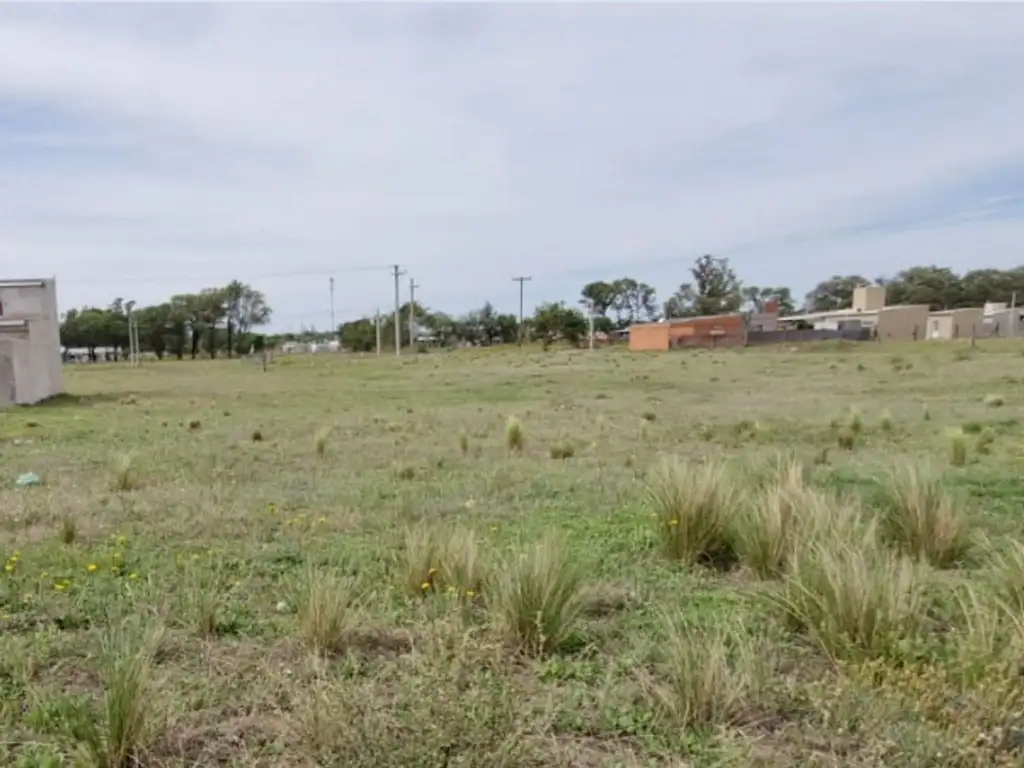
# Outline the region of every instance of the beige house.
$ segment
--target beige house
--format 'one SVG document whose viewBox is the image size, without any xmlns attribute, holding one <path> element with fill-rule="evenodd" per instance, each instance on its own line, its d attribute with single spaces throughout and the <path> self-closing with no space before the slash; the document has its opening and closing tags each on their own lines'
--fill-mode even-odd
<svg viewBox="0 0 1024 768">
<path fill-rule="evenodd" d="M 984 311 L 981 307 L 964 308 L 931 312 L 929 316 L 927 338 L 933 340 L 968 339 L 986 334 L 983 329 Z"/>
<path fill-rule="evenodd" d="M 886 288 L 880 284 L 857 287 L 852 294 L 852 306 L 848 309 L 789 316 L 784 319 L 787 324 L 798 322 L 810 323 L 815 330 L 844 331 L 870 330 L 878 339 L 884 341 L 912 341 L 926 338 L 930 308 L 926 305 L 907 305 L 885 306 Z"/>
<path fill-rule="evenodd" d="M 0 407 L 16 404 L 33 404 L 63 391 L 62 370 L 55 281 L 51 279 L 0 281 Z"/>
</svg>

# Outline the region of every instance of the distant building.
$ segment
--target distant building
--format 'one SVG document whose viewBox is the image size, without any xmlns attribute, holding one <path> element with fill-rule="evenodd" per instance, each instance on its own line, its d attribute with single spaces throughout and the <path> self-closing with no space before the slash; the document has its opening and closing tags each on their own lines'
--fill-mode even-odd
<svg viewBox="0 0 1024 768">
<path fill-rule="evenodd" d="M 55 280 L 50 279 L 0 281 L 0 407 L 15 404 L 32 404 L 61 393 L 63 389 L 61 350 Z"/>
</svg>

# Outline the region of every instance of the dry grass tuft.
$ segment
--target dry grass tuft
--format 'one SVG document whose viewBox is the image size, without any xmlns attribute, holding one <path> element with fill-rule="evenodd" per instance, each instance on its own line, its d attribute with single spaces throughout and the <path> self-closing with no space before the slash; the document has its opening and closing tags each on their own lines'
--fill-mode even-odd
<svg viewBox="0 0 1024 768">
<path fill-rule="evenodd" d="M 154 684 L 154 658 L 162 637 L 162 629 L 145 632 L 123 626 L 108 635 L 104 641 L 103 670 L 103 711 L 98 717 L 83 711 L 70 726 L 72 734 L 89 757 L 89 763 L 100 768 L 128 768 L 144 764 L 143 755 L 153 733 L 157 699 Z"/>
<path fill-rule="evenodd" d="M 781 592 L 768 598 L 781 608 L 790 626 L 805 633 L 834 659 L 849 659 L 894 656 L 904 647 L 905 640 L 916 635 L 925 614 L 925 580 L 920 566 L 905 555 L 877 546 L 873 527 L 867 526 L 855 536 L 851 530 L 806 542 L 799 547 L 784 578 Z"/>
<path fill-rule="evenodd" d="M 962 430 L 954 430 L 949 433 L 950 457 L 950 462 L 953 467 L 962 467 L 967 464 L 968 456 L 967 438 Z"/>
<path fill-rule="evenodd" d="M 355 610 L 354 585 L 335 571 L 310 566 L 307 575 L 303 599 L 300 605 L 301 638 L 311 653 L 321 656 L 342 651 L 345 647 L 354 623 Z"/>
<path fill-rule="evenodd" d="M 923 559 L 938 568 L 949 568 L 961 563 L 969 556 L 973 545 L 972 521 L 962 508 L 960 500 L 954 497 L 945 489 L 940 475 L 930 469 L 907 463 L 890 472 L 885 480 L 879 506 L 880 530 L 885 540 L 906 554 Z"/>
<path fill-rule="evenodd" d="M 1002 395 L 994 394 L 988 394 L 983 401 L 987 407 L 996 408 L 1001 407 L 1005 404 L 1005 400 Z"/>
<path fill-rule="evenodd" d="M 331 432 L 331 427 L 323 427 L 314 434 L 314 445 L 315 451 L 318 457 L 323 458 L 325 455 Z"/>
<path fill-rule="evenodd" d="M 511 453 L 520 453 L 524 445 L 524 435 L 522 423 L 514 416 L 510 416 L 507 420 L 505 430 L 505 440 L 507 449 Z"/>
<path fill-rule="evenodd" d="M 694 628 L 679 618 L 666 618 L 665 671 L 666 682 L 650 686 L 649 695 L 656 711 L 675 730 L 712 729 L 736 724 L 743 714 L 755 709 L 765 689 L 766 667 L 750 639 L 742 634 L 719 628 L 710 630 Z"/>
<path fill-rule="evenodd" d="M 674 457 L 662 460 L 648 475 L 648 494 L 657 522 L 657 528 L 663 552 L 669 558 L 689 565 L 698 563 L 724 565 L 729 564 L 733 558 L 730 522 L 742 501 L 721 462 L 689 463 Z"/>
<path fill-rule="evenodd" d="M 134 456 L 131 454 L 122 454 L 118 459 L 113 478 L 111 482 L 111 489 L 117 492 L 126 492 L 134 490 L 138 488 L 138 483 L 134 471 Z"/>
<path fill-rule="evenodd" d="M 549 448 L 549 453 L 551 459 L 558 460 L 565 460 L 571 458 L 575 455 L 575 448 L 571 441 L 565 439 L 553 444 Z"/>
<path fill-rule="evenodd" d="M 584 571 L 559 538 L 550 536 L 516 556 L 510 556 L 495 573 L 489 588 L 490 603 L 497 626 L 507 641 L 525 653 L 538 656 L 555 652 L 565 647 L 572 637 L 576 623 L 584 608 L 582 588 Z"/>
<path fill-rule="evenodd" d="M 66 545 L 73 545 L 77 538 L 77 522 L 73 516 L 69 514 L 64 514 L 61 518 L 59 530 L 59 540 Z"/>
</svg>

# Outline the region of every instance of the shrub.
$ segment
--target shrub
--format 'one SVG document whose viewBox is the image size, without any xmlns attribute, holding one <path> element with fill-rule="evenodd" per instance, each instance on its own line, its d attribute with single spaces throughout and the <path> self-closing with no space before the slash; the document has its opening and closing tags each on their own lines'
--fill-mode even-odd
<svg viewBox="0 0 1024 768">
<path fill-rule="evenodd" d="M 264 438 L 261 429 L 255 429 L 251 434 L 251 440 L 254 442 L 261 442 Z"/>
<path fill-rule="evenodd" d="M 845 427 L 840 429 L 836 436 L 837 444 L 841 449 L 848 450 L 852 450 L 855 448 L 857 437 L 857 433 L 848 428 Z"/>
<path fill-rule="evenodd" d="M 507 449 L 512 453 L 521 453 L 524 443 L 524 436 L 522 424 L 515 416 L 510 416 L 506 422 L 505 437 Z"/>
<path fill-rule="evenodd" d="M 668 682 L 653 687 L 650 691 L 656 711 L 676 729 L 708 729 L 734 724 L 740 715 L 755 706 L 764 689 L 765 679 L 764 668 L 751 642 L 741 633 L 729 633 L 723 629 L 706 630 L 698 629 L 677 618 L 665 620 L 667 639 L 665 647 L 665 675 Z"/>
<path fill-rule="evenodd" d="M 980 454 L 986 455 L 991 453 L 992 447 L 995 441 L 996 435 L 994 431 L 986 426 L 978 435 L 976 442 L 976 451 Z"/>
<path fill-rule="evenodd" d="M 576 622 L 582 611 L 583 603 L 581 587 L 583 570 L 558 539 L 549 537 L 516 557 L 509 558 L 496 573 L 494 581 L 490 586 L 491 602 L 497 623 L 507 640 L 523 651 L 532 655 L 548 654 L 563 648 L 572 637 Z"/>
<path fill-rule="evenodd" d="M 726 476 L 723 464 L 715 462 L 689 463 L 674 458 L 664 460 L 649 474 L 648 485 L 649 499 L 656 517 L 662 548 L 667 557 L 686 563 L 726 564 L 734 557 L 730 538 L 730 519 L 739 504 L 739 497 Z"/>
<path fill-rule="evenodd" d="M 917 633 L 925 610 L 925 583 L 918 565 L 904 555 L 880 547 L 874 542 L 874 528 L 868 527 L 852 535 L 852 531 L 807 541 L 797 549 L 783 583 L 781 592 L 768 598 L 781 607 L 791 627 L 808 635 L 834 659 L 850 659 L 898 655 L 906 638 Z"/>
<path fill-rule="evenodd" d="M 881 532 L 886 541 L 909 555 L 925 559 L 935 567 L 946 568 L 962 562 L 972 549 L 972 523 L 959 501 L 947 492 L 938 473 L 910 464 L 905 464 L 890 472 L 884 482 L 879 507 Z"/>
</svg>

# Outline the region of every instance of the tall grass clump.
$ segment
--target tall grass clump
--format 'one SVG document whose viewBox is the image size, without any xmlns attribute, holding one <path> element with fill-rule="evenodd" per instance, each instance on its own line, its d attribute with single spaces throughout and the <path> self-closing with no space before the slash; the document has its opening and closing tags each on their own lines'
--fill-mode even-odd
<svg viewBox="0 0 1024 768">
<path fill-rule="evenodd" d="M 343 650 L 349 638 L 354 622 L 355 611 L 354 588 L 350 581 L 334 571 L 310 566 L 306 576 L 305 591 L 300 607 L 300 628 L 302 641 L 313 654 L 321 656 Z"/>
<path fill-rule="evenodd" d="M 470 448 L 469 437 L 466 432 L 461 432 L 459 436 L 458 443 L 459 451 L 462 456 L 467 456 Z"/>
<path fill-rule="evenodd" d="M 511 453 L 520 453 L 524 445 L 524 437 L 523 426 L 519 419 L 514 416 L 509 416 L 506 423 L 505 432 L 505 440 L 507 449 Z"/>
<path fill-rule="evenodd" d="M 59 537 L 62 543 L 69 546 L 74 544 L 77 538 L 77 522 L 72 515 L 65 513 L 61 518 L 59 532 Z"/>
<path fill-rule="evenodd" d="M 989 394 L 984 399 L 984 403 L 987 407 L 996 408 L 1001 407 L 1006 403 L 1002 395 L 994 394 Z"/>
<path fill-rule="evenodd" d="M 397 565 L 403 576 L 406 592 L 410 595 L 424 595 L 436 591 L 439 585 L 439 572 L 442 548 L 442 542 L 437 528 L 420 522 L 417 526 L 406 528 L 403 544 Z"/>
<path fill-rule="evenodd" d="M 152 630 L 143 634 L 136 628 L 119 627 L 104 639 L 102 679 L 103 687 L 102 711 L 97 718 L 84 711 L 71 725 L 72 734 L 88 754 L 92 765 L 102 768 L 126 768 L 143 764 L 143 754 L 152 734 L 157 700 L 154 681 L 154 658 L 162 636 L 160 631 Z"/>
<path fill-rule="evenodd" d="M 879 426 L 882 432 L 888 434 L 892 432 L 893 428 L 892 413 L 887 409 L 882 411 L 879 423 Z"/>
<path fill-rule="evenodd" d="M 764 580 L 782 575 L 798 543 L 798 536 L 808 533 L 814 526 L 814 518 L 821 514 L 825 501 L 805 484 L 805 469 L 800 462 L 793 461 L 782 467 L 774 482 L 767 484 L 744 500 L 735 519 L 731 537 L 737 557 L 741 564 Z"/>
<path fill-rule="evenodd" d="M 655 516 L 662 549 L 668 558 L 690 565 L 697 563 L 714 564 L 727 564 L 733 557 L 730 522 L 740 502 L 736 487 L 726 475 L 724 465 L 719 462 L 689 463 L 674 457 L 662 460 L 651 472 L 648 478 L 648 497 Z"/>
<path fill-rule="evenodd" d="M 873 528 L 868 526 L 855 535 L 851 529 L 843 534 L 823 537 L 801 545 L 791 562 L 780 592 L 768 598 L 780 608 L 792 629 L 805 633 L 834 659 L 857 659 L 897 656 L 906 639 L 917 635 L 926 607 L 925 581 L 920 566 L 906 555 L 880 547 L 874 540 Z"/>
<path fill-rule="evenodd" d="M 459 527 L 451 531 L 441 545 L 438 560 L 439 564 L 436 576 L 446 592 L 464 599 L 478 597 L 483 594 L 488 577 L 488 556 L 475 532 L 465 527 Z"/>
<path fill-rule="evenodd" d="M 946 490 L 939 474 L 928 468 L 907 463 L 889 472 L 884 481 L 879 501 L 880 532 L 886 541 L 908 555 L 923 559 L 938 568 L 948 568 L 963 562 L 969 555 L 973 545 L 973 525 L 959 498 L 953 496 Z"/>
<path fill-rule="evenodd" d="M 314 448 L 317 456 L 321 458 L 325 456 L 326 451 L 328 444 L 331 431 L 330 427 L 323 427 L 316 432 L 314 436 Z"/>
<path fill-rule="evenodd" d="M 987 554 L 986 580 L 991 590 L 1005 605 L 1009 611 L 1024 619 L 1024 543 L 1014 539 L 1010 539 L 997 548 L 990 548 Z"/>
<path fill-rule="evenodd" d="M 949 433 L 950 445 L 950 462 L 953 467 L 962 467 L 967 464 L 968 454 L 967 440 L 966 436 L 962 430 L 956 430 Z"/>
<path fill-rule="evenodd" d="M 708 729 L 734 724 L 743 713 L 755 707 L 765 688 L 765 666 L 748 637 L 738 632 L 730 633 L 721 628 L 710 630 L 696 628 L 680 619 L 668 617 L 664 620 L 667 638 L 664 648 L 665 682 L 652 686 L 650 693 L 656 710 L 675 730 Z"/>
<path fill-rule="evenodd" d="M 138 484 L 134 470 L 135 461 L 133 454 L 122 454 L 118 459 L 111 484 L 111 489 L 118 492 L 125 492 L 133 490 L 137 488 Z"/>
<path fill-rule="evenodd" d="M 499 628 L 507 640 L 525 653 L 537 656 L 552 653 L 564 647 L 571 639 L 584 604 L 582 592 L 583 570 L 560 539 L 550 536 L 524 552 L 505 561 L 495 573 L 490 589 L 490 605 Z"/>
</svg>

